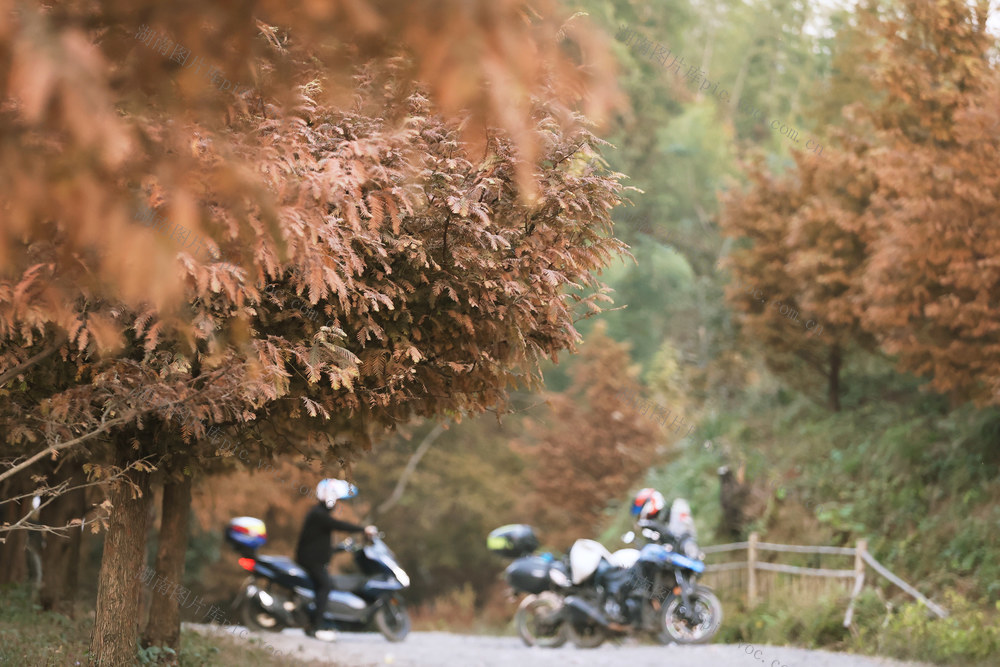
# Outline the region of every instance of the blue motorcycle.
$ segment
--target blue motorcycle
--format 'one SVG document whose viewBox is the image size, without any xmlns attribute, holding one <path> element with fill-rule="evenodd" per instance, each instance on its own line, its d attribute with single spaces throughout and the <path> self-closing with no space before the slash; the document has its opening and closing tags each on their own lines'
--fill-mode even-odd
<svg viewBox="0 0 1000 667">
<path fill-rule="evenodd" d="M 332 576 L 334 588 L 329 594 L 324 616 L 328 624 L 338 630 L 363 631 L 375 626 L 390 642 L 401 642 L 411 630 L 411 620 L 400 592 L 409 586 L 411 581 L 379 534 L 363 547 L 349 539 L 335 547 L 336 552 L 351 552 L 360 574 Z M 248 517 L 232 520 L 226 534 L 227 540 L 240 552 L 239 565 L 252 574 L 244 582 L 237 604 L 242 610 L 242 618 L 249 629 L 279 632 L 287 627 L 307 627 L 310 612 L 315 608 L 314 584 L 305 571 L 292 559 L 282 556 L 257 555 L 256 550 L 266 539 L 262 522 Z"/>
<path fill-rule="evenodd" d="M 660 643 L 698 644 L 708 642 L 720 628 L 723 616 L 721 603 L 709 588 L 696 582 L 705 569 L 702 556 L 692 535 L 664 535 L 649 529 L 643 529 L 643 534 L 652 541 L 640 549 L 634 563 L 628 568 L 616 567 L 615 563 L 602 558 L 593 575 L 592 585 L 585 593 L 568 596 L 565 601 L 567 629 L 570 640 L 579 648 L 594 648 L 607 638 L 645 632 L 651 633 Z M 634 536 L 630 533 L 622 538 L 629 543 Z"/>
</svg>

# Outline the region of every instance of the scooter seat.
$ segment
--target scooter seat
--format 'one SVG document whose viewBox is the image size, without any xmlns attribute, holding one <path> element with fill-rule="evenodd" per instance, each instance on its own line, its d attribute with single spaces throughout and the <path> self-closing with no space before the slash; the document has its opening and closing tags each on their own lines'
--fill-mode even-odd
<svg viewBox="0 0 1000 667">
<path fill-rule="evenodd" d="M 302 586 L 311 589 L 313 588 L 313 583 L 311 579 L 302 567 L 292 559 L 284 556 L 269 556 L 263 555 L 255 557 L 258 562 L 287 577 L 286 583 L 290 583 L 295 586 Z"/>
</svg>

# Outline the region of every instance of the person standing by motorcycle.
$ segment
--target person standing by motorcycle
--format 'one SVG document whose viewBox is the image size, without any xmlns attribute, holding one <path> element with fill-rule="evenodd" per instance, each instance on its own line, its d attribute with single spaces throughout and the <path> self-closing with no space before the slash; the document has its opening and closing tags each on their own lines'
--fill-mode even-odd
<svg viewBox="0 0 1000 667">
<path fill-rule="evenodd" d="M 369 525 L 365 527 L 334 518 L 330 515 L 338 500 L 354 497 L 357 493 L 357 487 L 343 480 L 335 479 L 324 479 L 317 484 L 316 493 L 318 502 L 306 515 L 295 553 L 295 560 L 306 572 L 315 584 L 315 608 L 305 633 L 311 637 L 317 637 L 317 631 L 325 632 L 321 627 L 329 593 L 334 587 L 326 566 L 335 552 L 331 542 L 332 531 L 363 532 L 370 538 L 378 534 L 377 527 Z M 331 634 L 320 639 L 334 640 L 337 635 Z"/>
</svg>

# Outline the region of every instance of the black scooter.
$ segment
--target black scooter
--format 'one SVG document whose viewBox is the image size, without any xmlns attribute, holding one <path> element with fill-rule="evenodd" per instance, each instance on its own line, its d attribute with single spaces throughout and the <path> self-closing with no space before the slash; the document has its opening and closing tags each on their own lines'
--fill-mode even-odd
<svg viewBox="0 0 1000 667">
<path fill-rule="evenodd" d="M 359 546 L 349 539 L 335 547 L 336 552 L 351 551 L 361 574 L 332 576 L 334 588 L 329 594 L 324 619 L 335 629 L 349 631 L 364 631 L 373 625 L 391 642 L 403 641 L 411 629 L 411 620 L 400 592 L 409 586 L 410 580 L 380 536 L 372 538 L 370 544 Z M 237 547 L 240 551 L 239 565 L 252 574 L 244 582 L 242 591 L 236 604 L 242 609 L 242 618 L 249 629 L 278 632 L 287 627 L 306 627 L 310 613 L 314 608 L 314 584 L 305 571 L 291 559 L 283 556 L 257 556 L 254 548 L 244 544 Z"/>
</svg>

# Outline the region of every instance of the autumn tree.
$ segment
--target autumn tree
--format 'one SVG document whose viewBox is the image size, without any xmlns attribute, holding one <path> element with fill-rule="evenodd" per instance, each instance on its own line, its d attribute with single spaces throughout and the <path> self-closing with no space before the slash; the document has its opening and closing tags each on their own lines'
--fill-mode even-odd
<svg viewBox="0 0 1000 667">
<path fill-rule="evenodd" d="M 470 585 L 480 603 L 497 582 L 496 561 L 484 547 L 485 534 L 500 525 L 531 520 L 523 514 L 520 500 L 531 491 L 530 480 L 524 473 L 525 463 L 509 444 L 520 431 L 521 421 L 516 413 L 499 420 L 493 415 L 464 419 L 445 428 L 429 422 L 416 429 L 407 441 L 398 436 L 377 447 L 377 455 L 358 462 L 356 478 L 371 508 L 365 517 L 386 532 L 405 569 L 411 573 L 413 602 L 421 603 Z M 530 403 L 541 402 L 533 394 Z"/>
<path fill-rule="evenodd" d="M 531 463 L 532 492 L 529 503 L 548 543 L 568 547 L 576 538 L 592 536 L 599 526 L 603 512 L 610 500 L 622 496 L 650 466 L 661 431 L 649 409 L 640 412 L 640 407 L 625 396 L 638 392 L 637 369 L 631 367 L 626 345 L 617 343 L 606 335 L 603 326 L 597 326 L 589 335 L 571 372 L 572 385 L 565 393 L 547 395 L 550 416 L 542 422 L 529 419 L 527 440 L 520 448 Z"/>
<path fill-rule="evenodd" d="M 502 406 L 509 387 L 540 384 L 539 362 L 577 344 L 574 319 L 600 310 L 605 297 L 592 273 L 623 249 L 610 235 L 609 213 L 621 188 L 599 168 L 571 173 L 566 161 L 597 142 L 570 107 L 594 75 L 567 56 L 555 33 L 560 26 L 582 59 L 596 43 L 588 29 L 536 15 L 526 22 L 520 3 L 461 5 L 451 17 L 428 3 L 426 15 L 358 10 L 346 17 L 339 2 L 313 4 L 299 17 L 286 5 L 260 6 L 262 16 L 283 28 L 240 14 L 223 19 L 208 6 L 203 21 L 181 23 L 192 15 L 106 4 L 85 10 L 23 11 L 3 28 L 15 45 L 2 52 L 0 70 L 13 90 L 2 175 L 5 198 L 4 274 L 0 289 L 0 372 L 4 381 L 4 454 L 12 456 L 0 482 L 73 447 L 88 451 L 93 479 L 111 479 L 110 506 L 91 653 L 98 663 L 125 664 L 133 657 L 151 464 L 164 467 L 176 492 L 165 493 L 165 513 L 182 522 L 189 472 L 197 481 L 217 449 L 206 436 L 209 425 L 267 424 L 259 446 L 277 454 L 298 449 L 347 466 L 385 430 L 413 417 Z M 154 59 L 131 34 L 132 16 L 233 63 L 246 59 L 257 88 L 221 105 L 169 61 Z M 128 225 L 129 211 L 148 207 L 160 218 L 207 235 L 208 256 L 190 252 L 186 241 Z M 331 24 L 359 39 L 348 63 L 381 54 L 352 81 L 357 102 L 334 104 L 343 79 Z M 472 27 L 486 51 L 473 60 L 431 31 Z M 24 83 L 31 66 L 21 56 L 48 38 L 61 62 L 36 65 L 55 75 Z M 94 87 L 85 109 L 68 111 L 79 85 Z M 78 80 L 62 74 L 67 45 L 84 55 L 71 68 Z M 94 123 L 101 146 L 77 132 L 81 117 Z M 175 574 L 181 560 L 161 552 L 157 567 Z M 68 172 L 75 181 L 44 196 L 37 194 Z M 403 48 L 377 30 L 396 27 Z M 127 86 L 141 79 L 146 103 Z M 414 72 L 428 74 L 424 85 L 413 84 Z M 172 641 L 170 627 L 151 634 Z M 184 528 L 169 518 L 168 534 Z M 89 169 L 66 171 L 76 160 Z M 198 102 L 186 113 L 179 102 Z"/>
<path fill-rule="evenodd" d="M 816 80 L 813 97 L 805 104 L 811 115 L 820 119 L 825 142 L 822 151 L 792 151 L 793 165 L 781 170 L 757 155 L 743 162 L 747 187 L 731 189 L 722 196 L 721 228 L 737 244 L 719 265 L 729 272 L 726 299 L 738 312 L 748 346 L 761 350 L 767 365 L 808 394 L 824 396 L 828 408 L 839 411 L 843 369 L 853 344 L 872 350 L 877 344 L 861 325 L 859 270 L 868 255 L 868 245 L 874 237 L 862 220 L 877 182 L 868 161 L 874 129 L 860 109 L 877 100 L 864 57 L 871 41 L 872 7 L 859 7 L 856 14 L 841 13 L 833 18 L 839 29 L 831 43 L 830 73 Z M 845 96 L 857 102 L 840 117 Z M 816 392 L 816 375 L 822 379 L 822 392 Z"/>
<path fill-rule="evenodd" d="M 879 185 L 864 219 L 875 237 L 862 279 L 865 328 L 877 336 L 886 352 L 897 358 L 901 369 L 930 379 L 933 388 L 960 401 L 972 400 L 979 404 L 1000 404 L 1000 314 L 997 307 L 1000 279 L 996 261 L 1000 240 L 996 222 L 1000 214 L 1000 75 L 995 60 L 997 41 L 987 30 L 988 4 L 952 1 L 936 3 L 904 2 L 899 11 L 890 13 L 879 27 L 885 46 L 877 52 L 877 82 L 886 92 L 885 102 L 870 114 L 879 132 L 879 147 L 870 160 Z"/>
<path fill-rule="evenodd" d="M 144 175 L 155 175 L 169 197 L 168 221 L 193 232 L 180 243 L 197 238 L 214 252 L 229 244 L 225 263 L 249 269 L 251 253 L 234 251 L 251 247 L 258 234 L 279 241 L 275 198 L 240 160 L 219 160 L 200 178 L 192 177 L 204 145 L 229 146 L 231 121 L 249 116 L 274 119 L 299 102 L 299 86 L 320 75 L 326 80 L 319 103 L 340 107 L 352 104 L 354 66 L 396 59 L 404 80 L 424 87 L 445 116 L 468 118 L 461 136 L 478 156 L 488 142 L 482 128 L 496 126 L 512 139 L 523 159 L 515 168 L 523 196 L 538 196 L 532 166 L 541 152 L 529 112 L 542 90 L 561 100 L 581 103 L 587 116 L 599 120 L 619 99 L 609 74 L 613 65 L 603 39 L 583 18 L 569 21 L 553 0 L 476 2 L 423 0 L 407 3 L 266 1 L 237 9 L 221 2 L 169 5 L 112 0 L 93 5 L 54 3 L 25 4 L 4 0 L 0 4 L 0 88 L 6 93 L 0 111 L 0 191 L 17 195 L 4 198 L 0 243 L 0 266 L 13 275 L 32 265 L 24 247 L 58 237 L 60 257 L 68 266 L 79 255 L 89 256 L 87 271 L 52 286 L 66 302 L 75 296 L 74 282 L 82 281 L 131 305 L 182 308 L 186 277 L 175 261 L 177 241 L 169 234 L 156 236 L 132 222 L 138 205 L 135 193 Z M 218 224 L 220 211 L 225 211 L 225 225 Z"/>
<path fill-rule="evenodd" d="M 896 8 L 874 4 L 859 14 L 874 89 L 885 92 L 870 103 L 858 102 L 844 110 L 845 128 L 834 131 L 835 144 L 820 155 L 797 154 L 794 170 L 777 176 L 757 165 L 751 172 L 754 184 L 747 192 L 730 194 L 724 224 L 731 235 L 746 240 L 727 262 L 737 278 L 728 295 L 743 313 L 749 334 L 762 341 L 770 364 L 787 373 L 796 357 L 824 373 L 830 407 L 839 406 L 839 370 L 851 344 L 896 356 L 902 370 L 931 378 L 934 387 L 959 399 L 996 400 L 995 351 L 997 325 L 989 303 L 997 288 L 988 249 L 996 202 L 988 193 L 996 174 L 998 73 L 989 58 L 996 41 L 985 32 L 986 8 L 956 1 L 932 5 L 908 1 Z M 777 299 L 825 326 L 820 336 L 799 331 L 773 306 Z"/>
<path fill-rule="evenodd" d="M 875 345 L 860 325 L 863 309 L 858 306 L 860 268 L 873 238 L 859 216 L 866 210 L 875 182 L 863 159 L 869 148 L 859 139 L 843 150 L 833 148 L 821 155 L 797 153 L 795 175 L 771 175 L 759 160 L 747 166 L 752 185 L 745 191 L 732 191 L 726 195 L 722 225 L 727 234 L 742 241 L 721 264 L 731 272 L 732 280 L 727 289 L 727 299 L 738 311 L 750 346 L 760 348 L 770 368 L 795 380 L 808 394 L 816 372 L 824 379 L 826 404 L 833 410 L 840 410 L 841 376 L 846 350 L 857 341 L 870 348 Z M 795 373 L 800 367 L 808 370 L 802 377 Z"/>
</svg>

